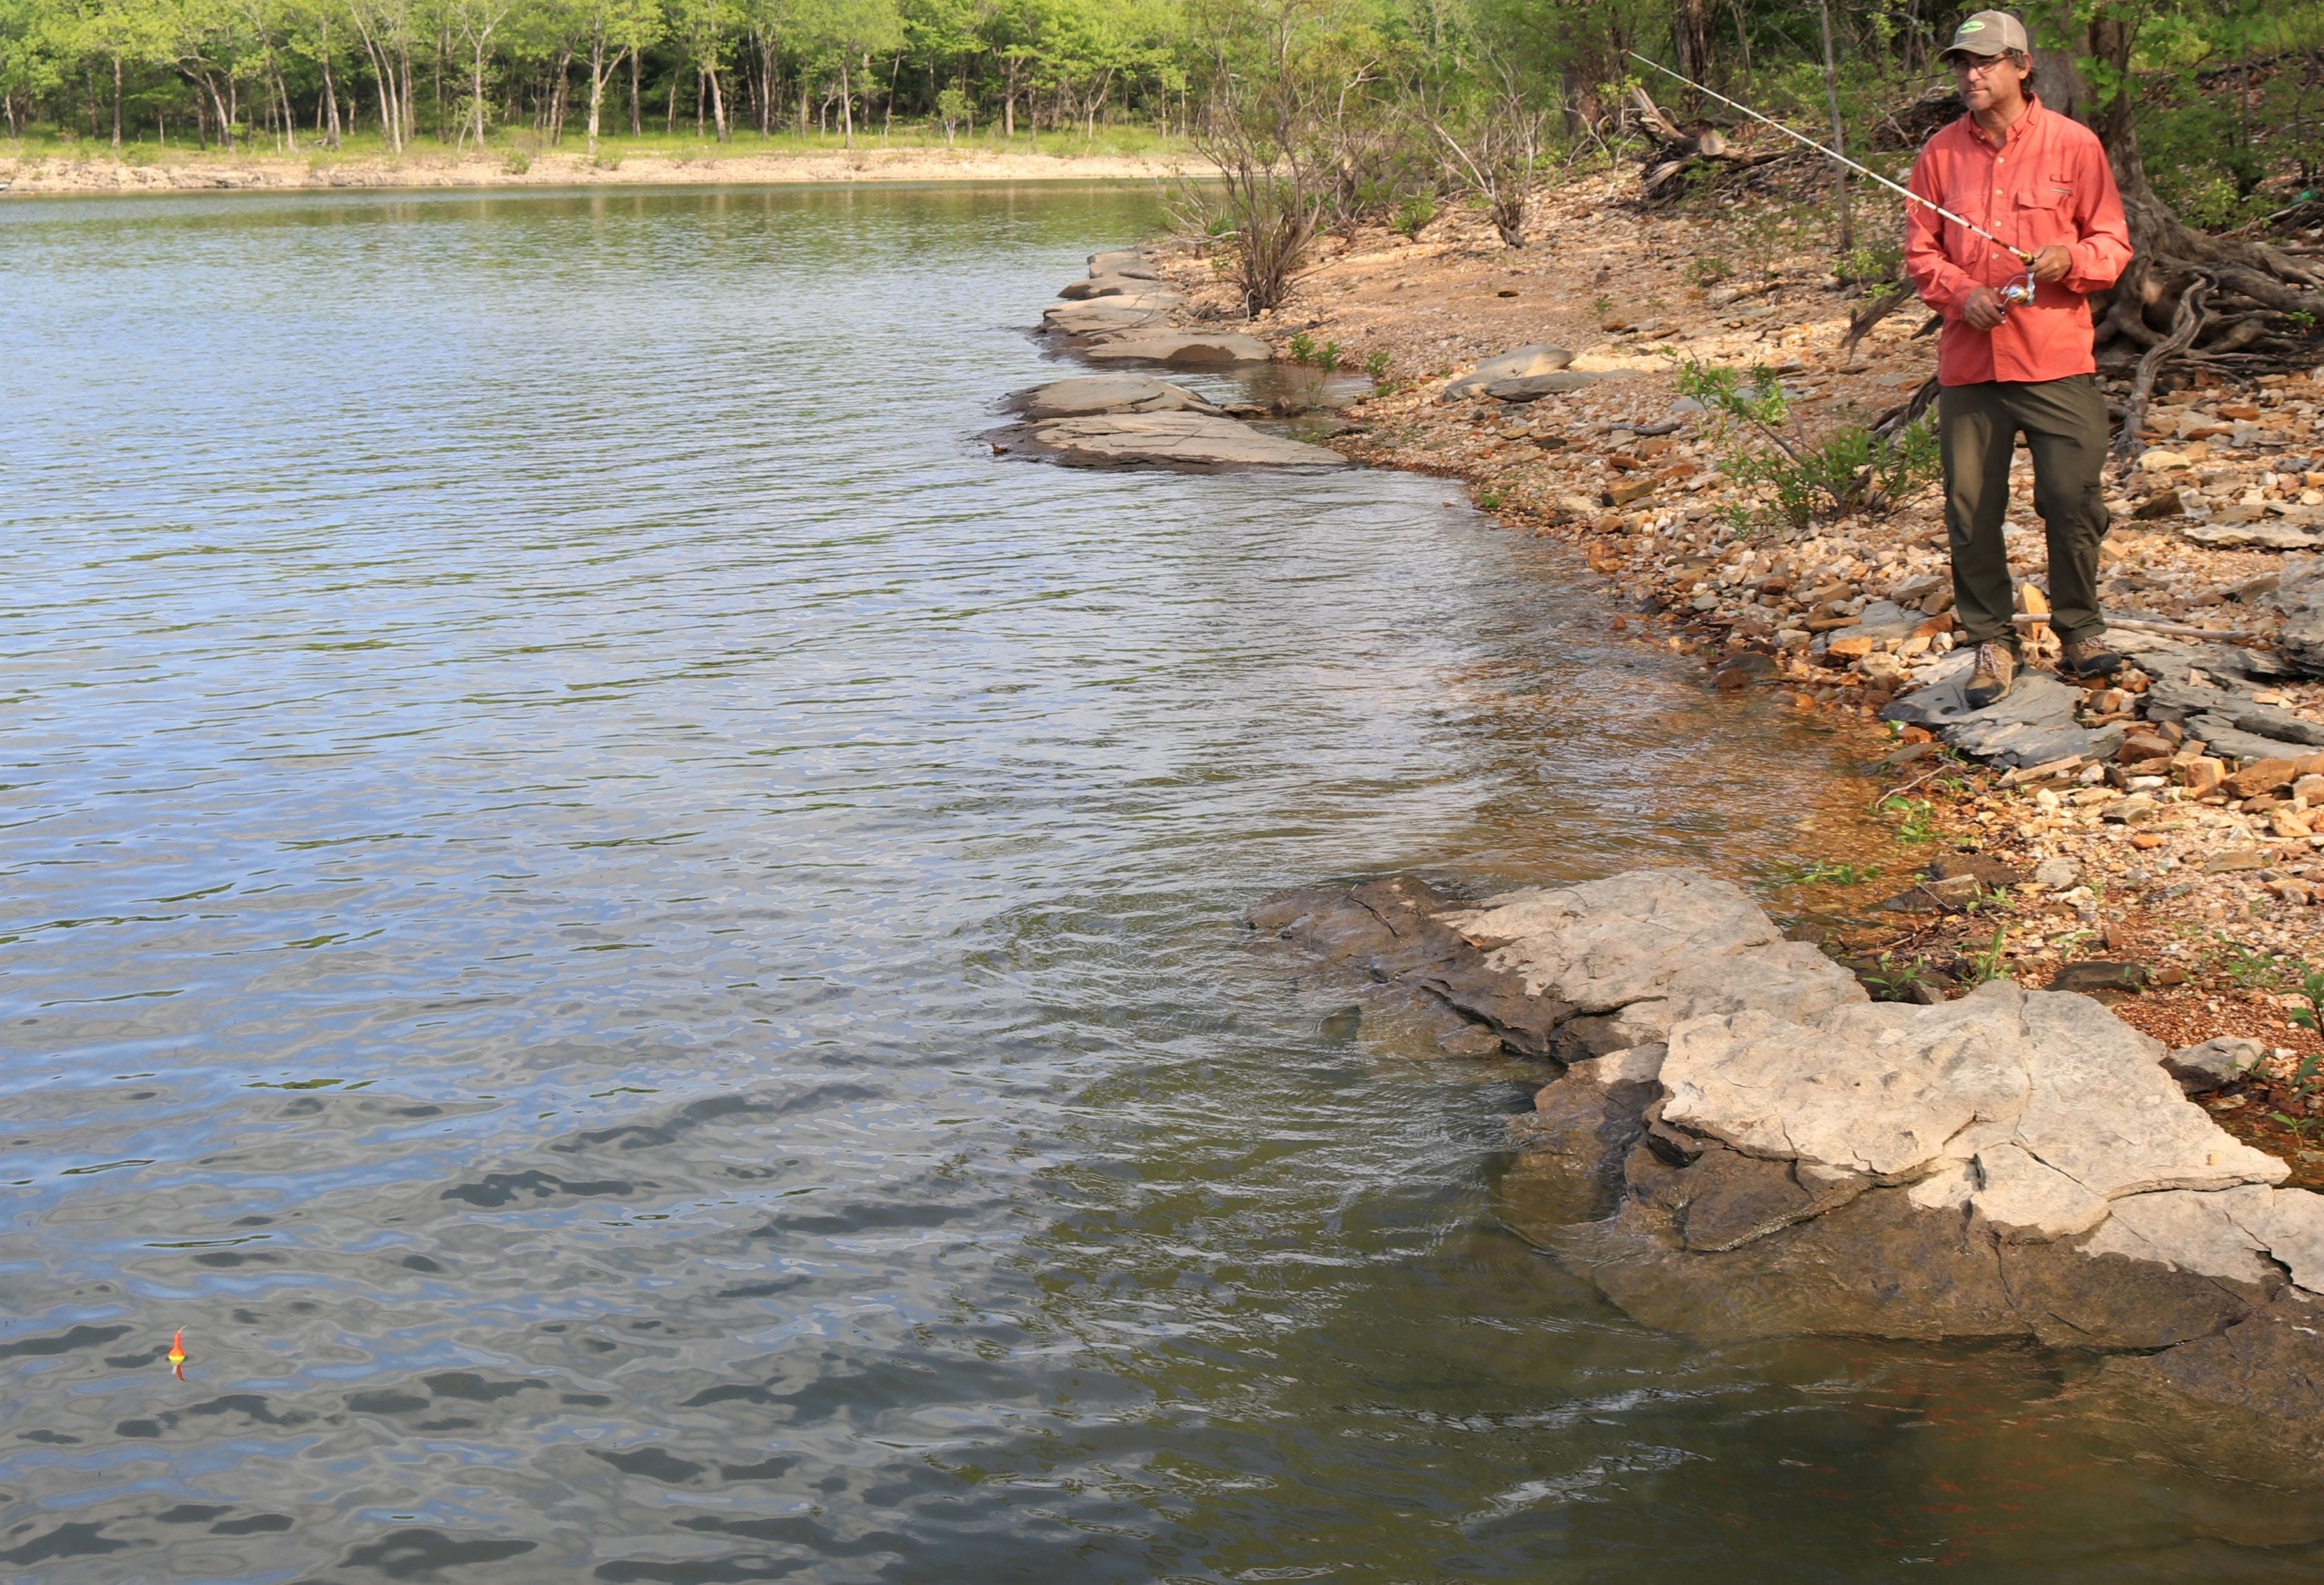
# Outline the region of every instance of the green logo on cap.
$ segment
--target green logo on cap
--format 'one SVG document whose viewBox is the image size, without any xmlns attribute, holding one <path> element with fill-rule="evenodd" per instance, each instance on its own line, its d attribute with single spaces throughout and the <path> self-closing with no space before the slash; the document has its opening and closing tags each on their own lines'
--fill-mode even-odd
<svg viewBox="0 0 2324 1585">
<path fill-rule="evenodd" d="M 1962 23 L 1957 31 L 1957 36 L 1969 34 L 1983 31 L 1986 25 L 1982 21 L 1974 19 Z"/>
</svg>

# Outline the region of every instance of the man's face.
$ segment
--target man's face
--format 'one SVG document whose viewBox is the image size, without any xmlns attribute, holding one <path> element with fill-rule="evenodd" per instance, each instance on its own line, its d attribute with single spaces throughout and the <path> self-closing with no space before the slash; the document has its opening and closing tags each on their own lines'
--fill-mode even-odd
<svg viewBox="0 0 2324 1585">
<path fill-rule="evenodd" d="M 1997 108 L 2006 109 L 2023 100 L 2023 82 L 2032 68 L 2006 54 L 1987 57 L 1961 53 L 1952 55 L 1950 64 L 1967 108 L 1972 115 Z"/>
</svg>

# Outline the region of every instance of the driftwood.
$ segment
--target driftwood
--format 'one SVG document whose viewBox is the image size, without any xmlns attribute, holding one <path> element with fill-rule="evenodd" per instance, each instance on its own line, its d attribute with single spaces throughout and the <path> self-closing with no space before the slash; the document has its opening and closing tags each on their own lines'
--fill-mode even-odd
<svg viewBox="0 0 2324 1585">
<path fill-rule="evenodd" d="M 1721 131 L 1707 120 L 1677 124 L 1642 88 L 1635 85 L 1630 91 L 1630 108 L 1634 120 L 1657 141 L 1643 158 L 1642 195 L 1650 203 L 1678 198 L 1686 189 L 1688 174 L 1699 169 L 1724 172 L 1743 170 L 1789 158 L 1789 151 L 1742 154 L 1730 147 Z"/>
<path fill-rule="evenodd" d="M 1879 296 L 1858 309 L 1852 315 L 1841 345 L 1842 353 L 1852 351 L 1868 333 L 1888 317 L 1914 298 L 1914 288 L 1909 279 L 1899 279 Z"/>
</svg>

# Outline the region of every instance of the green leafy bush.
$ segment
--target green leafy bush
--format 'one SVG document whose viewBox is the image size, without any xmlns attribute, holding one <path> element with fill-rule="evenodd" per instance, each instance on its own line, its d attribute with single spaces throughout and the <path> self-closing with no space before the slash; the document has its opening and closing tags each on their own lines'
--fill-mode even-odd
<svg viewBox="0 0 2324 1585">
<path fill-rule="evenodd" d="M 1422 230 L 1435 217 L 1436 209 L 1433 196 L 1419 194 L 1406 199 L 1398 207 L 1391 223 L 1391 229 L 1409 239 L 1416 240 Z"/>
<path fill-rule="evenodd" d="M 1680 359 L 1678 390 L 1708 410 L 1714 442 L 1721 447 L 1720 467 L 1744 485 L 1763 485 L 1772 495 L 1771 514 L 1795 530 L 1805 530 L 1812 521 L 1859 513 L 1883 514 L 1941 475 L 1940 448 L 1932 428 L 1924 418 L 1886 438 L 1858 425 L 1842 425 L 1818 439 L 1804 431 L 1776 375 L 1762 365 L 1748 371 L 1709 365 L 1691 357 Z"/>
</svg>

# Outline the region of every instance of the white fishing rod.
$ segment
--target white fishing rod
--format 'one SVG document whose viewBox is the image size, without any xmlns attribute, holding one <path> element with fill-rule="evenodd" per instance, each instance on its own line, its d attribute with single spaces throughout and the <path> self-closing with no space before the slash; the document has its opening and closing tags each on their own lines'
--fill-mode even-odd
<svg viewBox="0 0 2324 1585">
<path fill-rule="evenodd" d="M 2033 293 L 2032 268 L 2034 255 L 2002 240 L 1989 231 L 1902 185 L 1836 152 L 1832 148 L 1744 105 L 1725 97 L 1634 51 L 1625 51 L 1632 59 L 1774 129 L 1806 147 L 1864 176 L 2006 250 L 2027 267 L 2027 276 L 2024 282 L 2014 282 L 2002 293 L 2006 300 L 2031 301 Z"/>
</svg>

